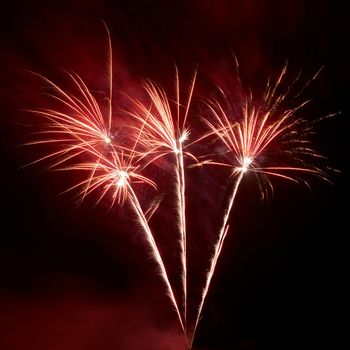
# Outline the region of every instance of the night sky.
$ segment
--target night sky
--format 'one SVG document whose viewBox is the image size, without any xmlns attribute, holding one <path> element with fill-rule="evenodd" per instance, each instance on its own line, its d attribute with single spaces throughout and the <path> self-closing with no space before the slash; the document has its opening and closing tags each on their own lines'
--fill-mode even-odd
<svg viewBox="0 0 350 350">
<path fill-rule="evenodd" d="M 97 96 L 103 96 L 107 88 L 107 39 L 102 20 L 107 23 L 112 36 L 115 100 L 113 105 L 128 108 L 124 93 L 141 96 L 140 82 L 146 77 L 158 82 L 169 89 L 173 86 L 175 61 L 185 82 L 198 66 L 198 86 L 194 98 L 193 126 L 199 124 L 195 104 L 216 84 L 230 88 L 235 73 L 232 51 L 240 62 L 240 75 L 243 85 L 258 93 L 262 91 L 269 76 L 276 76 L 288 60 L 288 75 L 292 81 L 300 69 L 306 81 L 324 65 L 323 71 L 303 93 L 304 98 L 313 100 L 302 115 L 310 121 L 341 110 L 342 114 L 316 124 L 313 140 L 318 150 L 328 158 L 327 164 L 341 172 L 329 172 L 333 185 L 317 180 L 311 181 L 312 189 L 275 180 L 275 194 L 267 201 L 261 201 L 254 178 L 247 176 L 240 189 L 230 223 L 230 229 L 205 306 L 194 344 L 196 349 L 224 350 L 289 349 L 317 349 L 322 345 L 329 349 L 345 348 L 345 288 L 348 272 L 346 268 L 347 202 L 347 170 L 348 68 L 348 20 L 345 6 L 336 1 L 210 0 L 153 0 L 75 1 L 4 1 L 0 6 L 0 111 L 1 131 L 0 350 L 182 350 L 186 348 L 184 338 L 142 234 L 127 206 L 108 211 L 108 202 L 93 208 L 94 197 L 77 207 L 72 196 L 59 194 L 78 179 L 74 175 L 43 171 L 44 164 L 18 169 L 42 154 L 38 148 L 17 147 L 29 140 L 36 128 L 37 120 L 22 110 L 47 106 L 44 84 L 30 72 L 37 72 L 65 85 L 64 68 L 78 73 Z M 189 312 L 193 321 L 214 237 L 225 202 L 228 173 L 208 168 L 187 170 L 187 195 L 189 248 Z M 154 168 L 154 176 L 159 185 L 158 193 L 146 190 L 145 197 L 160 196 L 163 200 L 151 223 L 177 294 L 180 294 L 178 253 L 171 176 L 168 168 Z"/>
</svg>

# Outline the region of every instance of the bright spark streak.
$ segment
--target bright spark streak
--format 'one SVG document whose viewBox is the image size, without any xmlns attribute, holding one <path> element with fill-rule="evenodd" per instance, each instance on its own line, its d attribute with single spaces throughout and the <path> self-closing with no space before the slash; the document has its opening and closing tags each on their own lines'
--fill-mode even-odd
<svg viewBox="0 0 350 350">
<path fill-rule="evenodd" d="M 181 105 L 179 76 L 176 68 L 175 96 L 175 102 L 169 98 L 164 89 L 158 85 L 150 81 L 145 83 L 145 90 L 151 102 L 151 106 L 147 106 L 139 101 L 133 100 L 136 107 L 135 112 L 130 113 L 140 124 L 140 143 L 145 147 L 141 157 L 151 159 L 146 163 L 149 164 L 166 155 L 171 154 L 175 155 L 176 164 L 175 169 L 177 184 L 176 190 L 177 194 L 177 210 L 179 222 L 182 274 L 183 308 L 183 322 L 186 328 L 187 306 L 187 263 L 186 232 L 185 187 L 184 155 L 189 156 L 197 161 L 195 157 L 190 153 L 184 151 L 185 143 L 189 135 L 189 129 L 187 125 L 187 119 L 194 89 L 197 71 L 194 75 L 189 91 L 185 106 Z"/>
<path fill-rule="evenodd" d="M 290 88 L 284 94 L 276 95 L 277 88 L 281 83 L 286 72 L 286 65 L 277 80 L 274 87 L 268 84 L 262 106 L 256 107 L 252 97 L 248 98 L 242 109 L 242 119 L 237 122 L 231 122 L 224 106 L 216 100 L 208 102 L 208 107 L 214 121 L 204 119 L 210 130 L 202 139 L 211 135 L 216 136 L 227 148 L 226 155 L 231 156 L 229 161 L 225 162 L 206 160 L 197 165 L 210 164 L 229 167 L 236 178 L 236 182 L 229 200 L 228 206 L 224 214 L 223 222 L 219 232 L 218 240 L 214 247 L 214 251 L 202 294 L 190 342 L 190 347 L 192 345 L 199 320 L 222 247 L 228 231 L 228 221 L 239 186 L 245 174 L 250 172 L 256 175 L 263 192 L 267 193 L 266 183 L 272 191 L 273 187 L 267 176 L 272 176 L 296 182 L 300 181 L 295 176 L 301 173 L 317 176 L 324 180 L 328 181 L 326 174 L 318 168 L 307 162 L 311 159 L 321 157 L 317 152 L 313 150 L 307 137 L 311 132 L 310 127 L 306 127 L 306 122 L 295 115 L 307 102 L 302 103 L 293 108 L 283 108 L 282 104 L 288 95 Z M 260 159 L 265 158 L 276 162 L 280 161 L 283 165 L 279 166 L 258 165 Z M 288 162 L 295 163 L 295 165 L 289 165 Z M 266 157 L 270 152 L 272 156 Z M 279 149 L 279 154 L 275 152 Z"/>
<path fill-rule="evenodd" d="M 137 215 L 140 223 L 143 228 L 146 235 L 147 240 L 152 248 L 153 252 L 154 252 L 153 256 L 155 260 L 158 264 L 160 268 L 160 274 L 167 287 L 168 296 L 170 298 L 178 316 L 179 321 L 181 325 L 183 331 L 185 332 L 185 327 L 182 320 L 180 311 L 168 277 L 166 269 L 158 249 L 152 233 L 148 224 L 148 222 L 144 214 L 140 204 L 133 190 L 130 187 L 130 196 L 129 200 Z"/>
<path fill-rule="evenodd" d="M 85 179 L 69 188 L 65 192 L 79 189 L 78 196 L 81 202 L 88 195 L 94 192 L 98 193 L 96 204 L 109 195 L 111 200 L 110 209 L 116 204 L 122 205 L 128 200 L 139 221 L 149 243 L 153 257 L 160 269 L 160 275 L 165 284 L 167 293 L 176 312 L 182 328 L 185 332 L 183 321 L 162 259 L 144 213 L 133 188 L 134 184 L 146 184 L 156 188 L 156 183 L 140 174 L 140 163 L 141 158 L 136 148 L 140 145 L 139 141 L 142 140 L 139 135 L 131 149 L 120 144 L 115 144 L 110 137 L 112 125 L 112 107 L 113 92 L 112 87 L 113 83 L 112 78 L 113 74 L 112 67 L 112 47 L 108 29 L 105 24 L 108 35 L 109 59 L 109 92 L 107 100 L 109 110 L 105 116 L 102 112 L 106 108 L 102 108 L 81 78 L 73 72 L 68 73 L 76 93 L 69 92 L 47 78 L 40 76 L 51 88 L 53 92 L 50 96 L 59 105 L 58 109 L 46 109 L 30 110 L 33 114 L 45 118 L 48 122 L 43 130 L 37 134 L 46 137 L 40 140 L 28 143 L 28 145 L 37 145 L 50 144 L 59 146 L 57 150 L 31 163 L 32 164 L 48 160 L 55 159 L 49 168 L 63 171 L 76 171 L 88 173 Z M 134 131 L 139 131 L 135 125 Z M 84 161 L 80 160 L 84 157 Z"/>
</svg>

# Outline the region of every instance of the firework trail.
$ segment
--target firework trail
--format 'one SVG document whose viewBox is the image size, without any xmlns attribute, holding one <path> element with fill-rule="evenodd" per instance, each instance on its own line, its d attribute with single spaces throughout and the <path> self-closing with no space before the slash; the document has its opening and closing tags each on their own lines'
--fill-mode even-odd
<svg viewBox="0 0 350 350">
<path fill-rule="evenodd" d="M 143 229 L 152 252 L 152 256 L 158 265 L 160 275 L 167 288 L 167 293 L 174 307 L 183 331 L 184 327 L 181 316 L 168 276 L 165 266 L 153 235 L 148 223 L 148 221 L 133 187 L 133 184 L 146 184 L 151 186 L 156 189 L 156 184 L 152 181 L 139 173 L 140 168 L 135 157 L 136 152 L 133 148 L 130 153 L 126 155 L 124 151 L 119 154 L 114 150 L 108 154 L 108 157 L 101 154 L 96 151 L 95 155 L 99 162 L 92 161 L 78 164 L 60 169 L 66 171 L 85 171 L 92 172 L 94 176 L 90 176 L 85 180 L 69 188 L 66 192 L 80 188 L 82 190 L 77 194 L 83 197 L 90 194 L 95 191 L 99 191 L 100 194 L 97 200 L 96 204 L 109 194 L 112 200 L 110 206 L 112 208 L 117 203 L 121 205 L 128 201 L 136 216 L 139 223 Z M 91 149 L 87 151 L 92 154 L 94 153 Z"/>
<path fill-rule="evenodd" d="M 112 97 L 113 93 L 112 86 L 112 50 L 110 36 L 107 26 L 104 24 L 108 35 L 109 55 L 108 59 L 109 65 L 109 96 L 107 97 L 108 109 L 107 118 L 105 118 L 97 101 L 81 78 L 73 72 L 66 72 L 75 90 L 75 93 L 70 92 L 42 75 L 33 73 L 38 76 L 47 84 L 51 92 L 47 94 L 55 102 L 59 105 L 59 108 L 47 108 L 31 110 L 26 111 L 47 120 L 44 130 L 36 133 L 41 136 L 41 140 L 26 143 L 26 145 L 34 145 L 53 144 L 59 146 L 57 150 L 47 155 L 36 160 L 29 164 L 34 164 L 49 159 L 57 159 L 49 168 L 54 168 L 87 153 L 90 151 L 96 156 L 96 149 L 99 148 L 102 153 L 113 147 L 111 130 L 112 124 Z"/>
<path fill-rule="evenodd" d="M 222 162 L 209 159 L 199 164 L 208 164 L 229 167 L 232 171 L 231 175 L 235 182 L 224 214 L 217 241 L 214 247 L 214 251 L 206 278 L 190 341 L 191 348 L 198 324 L 210 285 L 229 228 L 228 221 L 240 185 L 246 173 L 252 173 L 257 177 L 262 196 L 273 190 L 272 185 L 268 177 L 272 176 L 295 182 L 305 182 L 296 175 L 300 173 L 314 175 L 328 181 L 327 176 L 322 170 L 312 165 L 312 159 L 321 157 L 312 147 L 311 142 L 308 138 L 312 130 L 304 120 L 297 116 L 299 110 L 303 108 L 307 101 L 290 108 L 284 108 L 283 103 L 290 94 L 291 85 L 285 93 L 277 94 L 286 72 L 286 65 L 274 85 L 267 84 L 265 93 L 261 102 L 255 102 L 251 94 L 246 101 L 242 106 L 240 113 L 242 119 L 237 122 L 231 122 L 225 105 L 216 100 L 207 101 L 208 113 L 213 117 L 213 121 L 205 119 L 210 131 L 201 138 L 213 135 L 225 145 L 226 151 L 223 157 L 227 158 Z M 273 165 L 268 164 L 272 161 Z"/>
<path fill-rule="evenodd" d="M 133 145 L 124 145 L 115 142 L 112 130 L 113 98 L 112 81 L 112 48 L 110 36 L 107 26 L 105 25 L 108 36 L 109 55 L 108 59 L 109 71 L 109 90 L 107 99 L 108 107 L 107 117 L 105 116 L 98 102 L 80 77 L 72 71 L 67 73 L 75 89 L 75 93 L 69 92 L 45 77 L 37 74 L 41 78 L 47 83 L 52 91 L 49 95 L 60 107 L 30 110 L 28 111 L 48 121 L 39 133 L 41 140 L 26 143 L 26 145 L 54 145 L 57 149 L 27 165 L 50 160 L 52 161 L 48 168 L 63 171 L 79 171 L 88 173 L 86 179 L 69 188 L 65 192 L 80 189 L 77 196 L 81 203 L 87 195 L 100 190 L 96 205 L 109 194 L 111 195 L 110 209 L 116 204 L 122 205 L 126 202 L 129 202 L 145 234 L 147 241 L 151 248 L 152 256 L 158 265 L 160 275 L 166 286 L 167 293 L 176 312 L 183 331 L 185 332 L 184 323 L 169 280 L 166 269 L 148 222 L 146 215 L 133 188 L 133 184 L 146 184 L 156 188 L 156 183 L 140 174 L 142 168 L 140 163 L 141 159 L 137 150 L 142 130 L 136 126 L 132 129 L 136 137 Z"/>
<path fill-rule="evenodd" d="M 186 331 L 187 307 L 187 254 L 185 193 L 185 184 L 184 155 L 189 156 L 196 160 L 194 156 L 184 150 L 184 143 L 188 138 L 190 133 L 187 123 L 187 119 L 192 99 L 197 72 L 194 75 L 189 90 L 185 106 L 181 106 L 179 74 L 176 67 L 175 95 L 175 101 L 169 99 L 165 91 L 159 86 L 151 81 L 147 81 L 144 86 L 147 95 L 151 102 L 151 107 L 146 106 L 145 104 L 137 100 L 133 100 L 138 110 L 129 114 L 141 123 L 140 134 L 140 143 L 144 145 L 145 149 L 142 155 L 143 158 L 150 158 L 147 164 L 154 162 L 155 160 L 168 154 L 173 154 L 176 162 L 175 169 L 177 184 L 176 188 L 177 198 L 178 225 L 180 234 L 180 242 L 182 274 L 183 306 L 183 321 Z M 171 106 L 175 103 L 175 111 Z"/>
</svg>

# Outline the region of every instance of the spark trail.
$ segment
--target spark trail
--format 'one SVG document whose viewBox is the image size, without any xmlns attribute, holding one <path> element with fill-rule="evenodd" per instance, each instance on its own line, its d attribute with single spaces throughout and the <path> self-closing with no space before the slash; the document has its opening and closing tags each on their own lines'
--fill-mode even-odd
<svg viewBox="0 0 350 350">
<path fill-rule="evenodd" d="M 74 88 L 74 92 L 65 89 L 42 75 L 36 74 L 48 84 L 52 91 L 49 95 L 57 105 L 57 107 L 29 110 L 30 113 L 45 119 L 46 123 L 38 134 L 41 139 L 26 143 L 26 145 L 51 145 L 56 149 L 30 163 L 31 164 L 47 161 L 52 161 L 47 168 L 62 171 L 78 171 L 88 174 L 85 179 L 70 187 L 65 192 L 79 189 L 78 196 L 80 202 L 93 192 L 99 192 L 96 205 L 109 194 L 111 199 L 110 208 L 129 202 L 145 234 L 146 239 L 151 249 L 152 256 L 159 268 L 160 276 L 165 284 L 167 293 L 176 312 L 182 329 L 185 333 L 183 320 L 171 286 L 165 266 L 144 212 L 132 184 L 146 184 L 156 188 L 156 184 L 140 173 L 144 167 L 140 163 L 140 159 L 138 150 L 141 131 L 135 124 L 132 131 L 137 137 L 131 148 L 129 144 L 124 145 L 114 139 L 112 129 L 113 103 L 113 91 L 112 48 L 110 36 L 107 26 L 105 25 L 108 37 L 108 78 L 109 88 L 108 95 L 105 99 L 108 104 L 108 112 L 104 114 L 100 105 L 82 79 L 73 72 L 67 72 Z"/>
<path fill-rule="evenodd" d="M 111 208 L 117 203 L 121 205 L 128 201 L 136 216 L 138 221 L 144 232 L 152 253 L 151 256 L 157 264 L 159 269 L 159 273 L 166 287 L 167 293 L 177 314 L 182 329 L 184 332 L 184 327 L 176 299 L 172 289 L 164 263 L 153 235 L 148 223 L 148 221 L 133 187 L 133 184 L 146 184 L 151 186 L 156 189 L 156 184 L 151 180 L 138 173 L 139 165 L 134 165 L 135 154 L 133 150 L 126 157 L 123 151 L 120 155 L 114 151 L 108 158 L 98 153 L 95 154 L 99 159 L 97 163 L 93 162 L 88 162 L 75 165 L 71 167 L 66 167 L 59 170 L 70 171 L 85 171 L 92 172 L 94 176 L 88 176 L 88 178 L 68 189 L 66 192 L 80 188 L 79 195 L 84 196 L 88 195 L 95 191 L 99 191 L 99 195 L 96 203 L 98 203 L 109 194 L 111 198 Z"/>
<path fill-rule="evenodd" d="M 187 124 L 187 119 L 192 99 L 197 72 L 195 72 L 190 86 L 186 104 L 184 108 L 181 104 L 179 75 L 176 67 L 175 96 L 175 102 L 169 99 L 164 89 L 158 85 L 150 81 L 146 82 L 144 86 L 147 95 L 152 103 L 150 107 L 139 101 L 133 100 L 137 110 L 129 114 L 141 123 L 140 132 L 140 143 L 143 144 L 145 149 L 142 155 L 143 158 L 150 158 L 147 165 L 168 154 L 172 154 L 175 159 L 176 188 L 178 221 L 178 227 L 180 234 L 180 250 L 182 274 L 183 310 L 183 321 L 186 334 L 187 308 L 187 246 L 185 192 L 185 181 L 184 158 L 185 155 L 195 158 L 192 154 L 184 150 L 184 143 L 188 138 L 190 133 Z"/>
<path fill-rule="evenodd" d="M 193 331 L 190 338 L 190 348 L 193 342 L 203 308 L 223 245 L 229 229 L 228 222 L 240 184 L 247 173 L 252 173 L 257 177 L 262 196 L 273 190 L 272 184 L 267 176 L 271 176 L 295 182 L 303 181 L 298 178 L 298 174 L 307 174 L 316 176 L 328 182 L 327 175 L 322 170 L 312 165 L 312 159 L 323 157 L 312 148 L 311 142 L 308 138 L 312 130 L 304 120 L 297 116 L 298 112 L 306 105 L 307 101 L 290 108 L 284 108 L 283 103 L 290 93 L 291 86 L 284 93 L 276 94 L 287 71 L 285 65 L 274 86 L 268 83 L 262 102 L 255 102 L 252 96 L 247 97 L 246 101 L 242 106 L 240 114 L 242 119 L 232 123 L 224 105 L 217 100 L 207 101 L 208 113 L 213 117 L 213 121 L 205 119 L 210 131 L 203 138 L 213 135 L 225 145 L 226 150 L 224 155 L 229 161 L 219 161 L 208 159 L 198 165 L 209 164 L 231 168 L 231 175 L 235 182 L 224 215 L 222 223 L 206 277 L 205 283 L 194 324 Z M 269 166 L 268 161 L 274 163 Z"/>
</svg>

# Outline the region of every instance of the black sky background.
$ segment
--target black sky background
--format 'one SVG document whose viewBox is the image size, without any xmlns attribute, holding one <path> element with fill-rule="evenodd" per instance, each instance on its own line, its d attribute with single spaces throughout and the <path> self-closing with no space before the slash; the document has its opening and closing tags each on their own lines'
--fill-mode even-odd
<svg viewBox="0 0 350 350">
<path fill-rule="evenodd" d="M 316 349 L 323 345 L 330 349 L 346 346 L 345 336 L 347 260 L 347 198 L 348 38 L 346 7 L 337 1 L 282 1 L 263 0 L 235 1 L 223 0 L 159 1 L 89 1 L 64 2 L 2 2 L 0 32 L 1 160 L 0 311 L 0 350 L 88 350 L 92 349 L 169 350 L 185 349 L 185 343 L 161 282 L 156 273 L 141 232 L 136 227 L 126 207 L 106 214 L 106 204 L 93 209 L 91 199 L 77 209 L 71 197 L 58 195 L 74 180 L 67 175 L 41 171 L 43 167 L 18 168 L 38 155 L 36 151 L 15 147 L 26 141 L 34 123 L 21 109 L 41 106 L 47 102 L 42 95 L 44 86 L 27 71 L 38 72 L 57 81 L 64 81 L 62 68 L 74 69 L 98 95 L 106 88 L 106 36 L 101 18 L 107 23 L 112 37 L 116 89 L 138 95 L 140 78 L 150 77 L 168 88 L 172 86 L 175 60 L 185 80 L 199 67 L 198 99 L 210 80 L 228 87 L 233 70 L 231 49 L 238 57 L 243 84 L 258 92 L 262 90 L 268 76 L 276 75 L 288 60 L 291 77 L 301 69 L 304 77 L 311 77 L 322 65 L 326 68 L 305 92 L 305 97 L 315 100 L 306 111 L 312 120 L 339 110 L 343 114 L 317 124 L 315 140 L 318 149 L 329 158 L 329 165 L 342 171 L 331 175 L 334 186 L 314 180 L 312 189 L 276 182 L 275 195 L 266 203 L 261 202 L 253 179 L 247 178 L 241 188 L 231 220 L 231 227 L 206 304 L 195 342 L 197 349 Z M 189 227 L 190 311 L 194 315 L 210 251 L 210 244 L 223 203 L 225 175 L 209 169 L 188 171 L 188 199 Z M 170 234 L 175 220 L 171 208 L 172 198 L 168 193 L 163 200 L 162 214 L 151 221 L 173 281 L 178 291 L 176 237 Z M 161 183 L 161 193 L 171 190 L 171 184 Z M 155 174 L 159 180 L 169 176 L 160 170 Z M 122 95 L 115 98 L 123 104 Z"/>
</svg>

